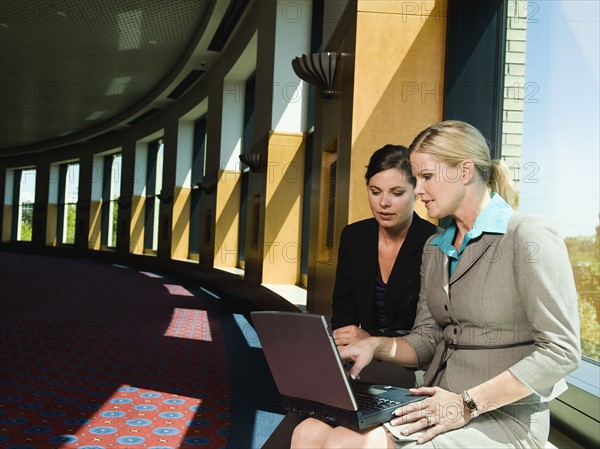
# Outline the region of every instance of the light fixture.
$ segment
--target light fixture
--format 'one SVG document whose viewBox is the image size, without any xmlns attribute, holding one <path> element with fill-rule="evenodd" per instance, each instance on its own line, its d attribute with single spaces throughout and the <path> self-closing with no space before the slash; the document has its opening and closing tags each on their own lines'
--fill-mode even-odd
<svg viewBox="0 0 600 449">
<path fill-rule="evenodd" d="M 201 189 L 204 193 L 209 194 L 215 193 L 216 189 L 217 183 L 214 181 L 203 180 L 197 183 L 196 182 L 196 186 Z"/>
<path fill-rule="evenodd" d="M 336 52 L 321 52 L 308 55 L 303 55 L 292 60 L 292 66 L 296 74 L 303 80 L 315 86 L 320 89 L 323 97 L 328 99 L 334 95 L 333 86 L 340 54 Z"/>
<path fill-rule="evenodd" d="M 251 172 L 260 172 L 262 168 L 262 162 L 263 162 L 261 153 L 244 153 L 239 155 L 240 161 L 248 166 Z"/>
<path fill-rule="evenodd" d="M 156 195 L 156 197 L 161 203 L 166 204 L 170 204 L 173 200 L 173 195 L 168 195 L 164 193 L 160 192 L 162 193 Z"/>
</svg>

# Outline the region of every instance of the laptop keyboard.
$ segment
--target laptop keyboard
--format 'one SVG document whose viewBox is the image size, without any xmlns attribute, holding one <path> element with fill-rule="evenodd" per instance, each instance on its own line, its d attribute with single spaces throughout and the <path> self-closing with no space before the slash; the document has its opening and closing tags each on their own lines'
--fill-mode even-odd
<svg viewBox="0 0 600 449">
<path fill-rule="evenodd" d="M 355 393 L 355 397 L 359 410 L 366 412 L 370 412 L 380 410 L 387 408 L 391 406 L 398 405 L 398 407 L 402 405 L 400 402 L 383 398 L 378 396 L 367 395 L 359 393 Z"/>
</svg>

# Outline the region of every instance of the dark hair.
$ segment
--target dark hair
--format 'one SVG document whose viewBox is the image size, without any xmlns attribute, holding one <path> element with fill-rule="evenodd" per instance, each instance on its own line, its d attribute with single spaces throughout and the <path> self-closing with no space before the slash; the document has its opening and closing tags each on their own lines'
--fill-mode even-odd
<svg viewBox="0 0 600 449">
<path fill-rule="evenodd" d="M 378 173 L 393 168 L 398 169 L 407 175 L 407 179 L 413 186 L 416 186 L 416 180 L 412 173 L 411 166 L 407 154 L 407 147 L 400 145 L 387 144 L 373 153 L 370 158 L 365 177 L 367 184 L 372 177 Z"/>
</svg>

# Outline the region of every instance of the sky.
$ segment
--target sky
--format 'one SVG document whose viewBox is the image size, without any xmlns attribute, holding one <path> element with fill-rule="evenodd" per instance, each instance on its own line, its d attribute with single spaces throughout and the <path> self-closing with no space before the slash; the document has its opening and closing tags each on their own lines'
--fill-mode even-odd
<svg viewBox="0 0 600 449">
<path fill-rule="evenodd" d="M 521 211 L 544 214 L 555 223 L 563 237 L 595 235 L 595 228 L 599 223 L 600 201 L 599 161 L 600 145 L 600 101 L 599 97 L 600 47 L 599 17 L 600 3 L 596 0 L 577 1 L 571 0 L 544 0 L 530 3 L 527 23 L 525 85 L 532 87 L 525 101 L 521 185 Z"/>
</svg>

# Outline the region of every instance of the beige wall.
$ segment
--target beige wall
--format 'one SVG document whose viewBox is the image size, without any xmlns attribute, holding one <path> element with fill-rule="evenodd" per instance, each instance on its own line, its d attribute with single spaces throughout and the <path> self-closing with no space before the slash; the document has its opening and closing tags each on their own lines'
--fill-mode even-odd
<svg viewBox="0 0 600 449">
<path fill-rule="evenodd" d="M 323 104 L 322 122 L 315 125 L 327 129 L 320 137 L 316 158 L 323 160 L 321 151 L 337 138 L 337 175 L 334 249 L 338 246 L 340 232 L 344 225 L 371 216 L 368 204 L 364 179 L 365 167 L 373 151 L 388 143 L 409 145 L 418 132 L 429 124 L 442 119 L 443 101 L 441 97 L 443 90 L 446 22 L 446 2 L 424 2 L 420 3 L 395 1 L 357 1 L 355 23 L 339 24 L 347 30 L 338 44 L 331 42 L 329 48 L 344 52 L 339 83 L 339 97 L 335 99 L 336 105 Z M 308 310 L 330 315 L 336 260 L 323 260 L 319 256 L 322 244 L 314 239 L 324 231 L 313 228 L 320 225 L 311 219 L 311 244 L 318 248 L 311 258 L 314 268 L 309 271 Z M 414 85 L 439 85 L 438 94 L 414 95 Z M 325 210 L 321 204 L 310 209 L 313 214 Z M 421 205 L 415 206 L 422 217 L 427 217 Z M 314 185 L 313 195 L 317 195 L 319 187 Z"/>
<path fill-rule="evenodd" d="M 373 151 L 388 143 L 409 145 L 418 132 L 430 124 L 442 119 L 443 103 L 441 96 L 443 91 L 446 22 L 440 18 L 439 6 L 433 7 L 433 1 L 418 14 L 402 14 L 406 2 L 359 2 L 355 64 L 354 109 L 352 124 L 352 142 L 348 222 L 353 222 L 370 216 L 364 179 L 364 169 Z M 415 85 L 440 86 L 433 95 L 414 94 Z M 425 217 L 424 209 L 419 201 L 416 206 L 421 215 Z M 376 4 L 380 5 L 383 11 L 374 11 Z"/>
<path fill-rule="evenodd" d="M 186 187 L 176 187 L 174 196 L 172 234 L 172 252 L 171 257 L 177 259 L 187 259 L 189 255 L 190 211 L 191 207 L 191 189 Z"/>
<path fill-rule="evenodd" d="M 239 204 L 240 204 L 241 185 L 240 181 L 241 175 L 239 171 L 227 170 L 220 170 L 216 198 L 216 209 L 215 220 L 216 224 L 214 241 L 215 245 L 214 262 L 214 267 L 225 268 L 237 268 L 238 255 Z"/>
<path fill-rule="evenodd" d="M 144 215 L 145 197 L 139 196 L 132 196 L 131 214 L 130 235 L 130 252 L 134 254 L 143 254 L 144 250 Z"/>
<path fill-rule="evenodd" d="M 88 236 L 88 247 L 91 249 L 95 249 L 97 250 L 101 248 L 101 201 L 91 201 L 90 204 L 89 215 L 90 213 L 90 222 Z"/>
<path fill-rule="evenodd" d="M 273 132 L 270 136 L 268 153 L 269 157 L 266 175 L 265 222 L 264 231 L 265 250 L 263 256 L 263 271 L 262 282 L 269 284 L 289 284 L 294 285 L 300 282 L 300 267 L 302 208 L 305 148 L 304 135 L 297 133 L 277 133 Z"/>
<path fill-rule="evenodd" d="M 46 230 L 46 245 L 55 246 L 57 245 L 58 236 L 57 235 L 57 229 L 58 213 L 57 204 L 49 203 L 47 208 L 47 212 L 46 223 L 47 221 Z"/>
</svg>

